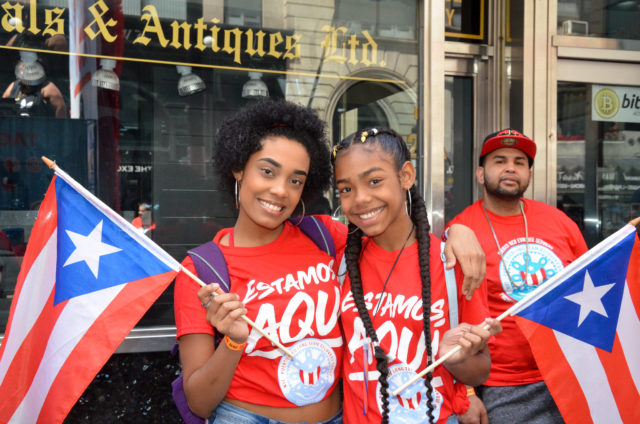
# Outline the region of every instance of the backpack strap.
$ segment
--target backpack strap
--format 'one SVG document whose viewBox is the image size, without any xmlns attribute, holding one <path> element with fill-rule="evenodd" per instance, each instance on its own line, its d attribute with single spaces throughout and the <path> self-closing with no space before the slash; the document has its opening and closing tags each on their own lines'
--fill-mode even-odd
<svg viewBox="0 0 640 424">
<path fill-rule="evenodd" d="M 336 257 L 336 252 L 334 240 L 329 230 L 324 223 L 314 216 L 306 215 L 300 218 L 290 218 L 289 221 L 294 225 L 298 226 L 304 234 L 308 237 L 322 250 L 335 259 Z M 347 272 L 345 257 L 343 254 L 339 267 L 338 273 L 336 277 L 340 285 L 342 286 Z"/>
<path fill-rule="evenodd" d="M 310 215 L 306 215 L 300 218 L 290 218 L 289 221 L 294 225 L 298 226 L 304 234 L 308 237 L 322 250 L 335 259 L 336 255 L 335 244 L 328 228 L 316 217 Z"/>
<path fill-rule="evenodd" d="M 195 266 L 198 277 L 207 284 L 214 283 L 219 283 L 223 291 L 230 292 L 230 279 L 226 262 L 223 253 L 217 244 L 212 241 L 210 241 L 188 251 L 187 253 L 191 258 Z"/>
<path fill-rule="evenodd" d="M 458 306 L 457 289 L 457 285 L 455 273 L 455 268 L 446 270 L 446 259 L 444 253 L 445 242 L 441 242 L 441 258 L 443 262 L 443 266 L 445 275 L 445 282 L 446 284 L 449 309 L 450 327 L 453 328 L 459 324 Z"/>
<path fill-rule="evenodd" d="M 187 252 L 194 264 L 198 276 L 204 283 L 209 284 L 214 282 L 219 283 L 222 290 L 228 293 L 230 288 L 230 280 L 227 265 L 222 252 L 218 245 L 211 241 L 194 248 Z M 194 414 L 189 408 L 184 390 L 183 376 L 181 372 L 177 378 L 172 382 L 172 396 L 175 404 L 181 417 L 186 424 L 205 424 L 204 419 Z M 216 331 L 214 339 L 216 347 L 221 339 L 221 335 Z M 172 350 L 172 354 L 176 355 L 179 351 L 177 342 Z"/>
</svg>

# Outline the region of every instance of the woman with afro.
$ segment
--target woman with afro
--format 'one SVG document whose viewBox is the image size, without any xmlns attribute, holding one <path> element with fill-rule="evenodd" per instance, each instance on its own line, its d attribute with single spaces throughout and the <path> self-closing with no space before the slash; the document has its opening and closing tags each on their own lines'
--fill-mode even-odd
<svg viewBox="0 0 640 424">
<path fill-rule="evenodd" d="M 340 284 L 336 276 L 346 240 L 346 227 L 327 216 L 316 216 L 330 230 L 338 258 L 328 255 L 297 227 L 298 217 L 305 214 L 305 203 L 318 198 L 329 187 L 331 172 L 330 156 L 323 122 L 309 109 L 284 101 L 267 100 L 250 104 L 222 123 L 214 148 L 214 164 L 222 187 L 234 194 L 238 215 L 234 228 L 220 230 L 213 239 L 224 255 L 230 276 L 230 292 L 224 293 L 216 283 L 201 288 L 181 273 L 176 280 L 174 303 L 185 393 L 191 412 L 214 423 L 342 423 L 341 396 L 337 389 L 343 351 L 343 341 L 339 324 Z M 475 240 L 472 231 L 461 231 L 453 248 L 459 258 L 466 260 L 475 281 L 482 279 L 478 257 L 479 248 L 470 248 Z M 293 353 L 293 358 L 286 355 L 240 318 L 244 314 Z M 195 267 L 188 256 L 182 263 L 194 273 Z M 215 341 L 215 334 L 225 336 L 218 345 Z"/>
</svg>

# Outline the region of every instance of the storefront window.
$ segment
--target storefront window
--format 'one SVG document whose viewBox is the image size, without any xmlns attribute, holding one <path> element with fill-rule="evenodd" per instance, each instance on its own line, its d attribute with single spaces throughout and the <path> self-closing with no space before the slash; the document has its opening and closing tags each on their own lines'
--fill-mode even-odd
<svg viewBox="0 0 640 424">
<path fill-rule="evenodd" d="M 470 182 L 475 180 L 473 158 L 474 111 L 473 78 L 469 77 L 447 76 L 445 80 L 445 103 L 446 107 L 445 120 L 445 150 L 444 154 L 445 166 L 445 222 L 449 221 L 473 202 L 473 186 Z"/>
<path fill-rule="evenodd" d="M 588 244 L 592 246 L 617 230 L 633 218 L 640 216 L 640 87 L 610 86 L 579 83 L 559 83 L 558 88 L 557 200 L 557 206 L 570 216 L 582 230 Z"/>
<path fill-rule="evenodd" d="M 640 1 L 636 0 L 626 1 L 602 1 L 580 0 L 559 0 L 557 5 L 558 15 L 558 34 L 623 39 L 640 39 L 640 26 L 638 22 L 640 18 Z"/>
<path fill-rule="evenodd" d="M 260 97 L 283 98 L 314 108 L 336 136 L 361 126 L 387 125 L 401 133 L 411 143 L 417 143 L 417 106 L 419 79 L 418 4 L 415 0 L 352 0 L 336 2 L 288 2 L 284 0 L 140 0 L 97 0 L 75 1 L 34 0 L 5 2 L 0 12 L 0 81 L 4 93 L 0 108 L 0 232 L 0 335 L 4 330 L 21 260 L 38 208 L 52 175 L 39 158 L 45 154 L 130 222 L 138 217 L 148 236 L 180 261 L 188 249 L 211 239 L 219 229 L 233 224 L 236 212 L 231 194 L 219 190 L 211 164 L 212 141 L 221 122 L 242 106 Z M 173 325 L 172 290 L 165 292 L 140 323 L 141 326 Z"/>
<path fill-rule="evenodd" d="M 488 8 L 487 1 L 483 0 L 445 0 L 445 35 L 447 40 L 460 41 L 471 43 L 486 43 L 488 38 L 487 35 L 488 22 L 487 18 Z"/>
</svg>

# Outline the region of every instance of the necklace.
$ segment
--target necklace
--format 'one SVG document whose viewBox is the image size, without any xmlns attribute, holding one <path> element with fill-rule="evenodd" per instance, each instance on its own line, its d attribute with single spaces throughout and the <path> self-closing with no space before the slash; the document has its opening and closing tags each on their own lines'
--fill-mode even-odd
<svg viewBox="0 0 640 424">
<path fill-rule="evenodd" d="M 499 242 L 495 231 L 485 207 L 482 201 L 482 208 L 494 238 L 497 248 L 497 252 L 500 257 L 500 261 L 504 268 L 510 283 L 511 283 L 512 287 L 518 287 L 514 282 L 505 264 L 503 255 L 501 250 L 501 246 Z M 523 206 L 523 202 L 519 201 L 520 210 L 523 217 L 525 232 L 525 277 L 523 281 L 522 285 L 527 284 L 528 279 L 529 275 L 529 254 L 528 243 L 529 239 L 528 234 L 528 225 L 526 215 Z"/>
<path fill-rule="evenodd" d="M 382 301 L 386 288 L 388 282 L 394 269 L 395 268 L 402 253 L 405 248 L 407 243 L 411 237 L 416 226 L 412 224 L 412 227 L 395 260 L 388 274 L 380 294 L 380 297 L 376 306 L 372 320 L 376 317 L 380 309 Z"/>
</svg>

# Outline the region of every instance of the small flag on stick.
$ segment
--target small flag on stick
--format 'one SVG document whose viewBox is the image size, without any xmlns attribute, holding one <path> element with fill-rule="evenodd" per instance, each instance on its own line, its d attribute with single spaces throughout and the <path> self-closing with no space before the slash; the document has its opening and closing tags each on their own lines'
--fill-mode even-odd
<svg viewBox="0 0 640 424">
<path fill-rule="evenodd" d="M 638 218 L 604 240 L 579 258 L 497 318 L 501 320 L 510 315 L 517 315 L 516 321 L 528 339 L 540 370 L 564 418 L 567 423 L 612 422 L 633 423 L 640 422 L 640 343 L 640 250 L 640 243 L 635 225 L 640 225 Z M 457 346 L 393 392 L 396 396 L 441 364 L 460 348 Z"/>
<path fill-rule="evenodd" d="M 0 348 L 0 423 L 60 423 L 92 380 L 140 318 L 172 281 L 179 269 L 179 264 L 164 252 L 149 248 L 144 236 L 132 231 L 115 218 L 116 213 L 100 205 L 59 176 L 54 176 L 38 213 L 19 274 L 4 339 Z"/>
<path fill-rule="evenodd" d="M 200 285 L 206 285 L 150 239 L 137 231 L 131 224 L 88 191 L 51 161 L 42 158 L 57 173 L 52 180 L 39 210 L 18 277 L 4 338 L 0 347 L 0 423 L 61 423 L 88 385 L 142 316 L 181 270 Z M 242 318 L 287 355 L 292 356 L 291 352 L 244 315 Z"/>
</svg>

